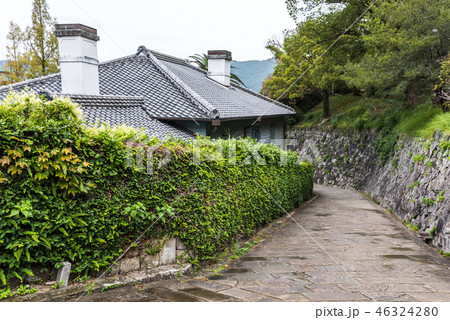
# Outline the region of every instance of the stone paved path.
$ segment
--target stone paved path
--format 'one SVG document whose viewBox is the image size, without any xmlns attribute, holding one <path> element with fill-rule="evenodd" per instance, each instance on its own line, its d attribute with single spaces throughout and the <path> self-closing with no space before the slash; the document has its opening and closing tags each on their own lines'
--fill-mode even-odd
<svg viewBox="0 0 450 320">
<path fill-rule="evenodd" d="M 373 301 L 450 301 L 450 279 L 449 260 L 440 256 L 382 208 L 376 205 L 357 192 L 321 186 L 315 186 L 315 192 L 319 197 L 294 211 L 293 219 L 285 217 L 266 230 L 270 235 L 247 254 L 234 261 L 220 274 L 197 280 L 188 279 L 162 281 L 134 287 L 121 288 L 83 297 L 80 301 Z"/>
</svg>

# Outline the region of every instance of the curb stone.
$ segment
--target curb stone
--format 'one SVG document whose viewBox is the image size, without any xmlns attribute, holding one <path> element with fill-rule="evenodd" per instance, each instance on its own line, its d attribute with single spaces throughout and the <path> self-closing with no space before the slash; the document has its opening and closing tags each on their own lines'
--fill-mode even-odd
<svg viewBox="0 0 450 320">
<path fill-rule="evenodd" d="M 5 302 L 45 302 L 58 301 L 60 302 L 67 301 L 83 294 L 89 289 L 89 285 L 95 283 L 95 286 L 91 293 L 96 293 L 118 287 L 123 287 L 170 279 L 177 277 L 181 272 L 183 275 L 187 275 L 191 274 L 193 269 L 191 264 L 185 264 L 181 265 L 175 264 L 163 266 L 144 272 L 136 272 L 130 273 L 121 277 L 114 277 L 100 280 L 96 282 L 91 282 L 79 285 L 71 285 L 67 287 L 55 290 L 23 296 L 17 297 L 10 299 L 2 300 Z"/>
</svg>

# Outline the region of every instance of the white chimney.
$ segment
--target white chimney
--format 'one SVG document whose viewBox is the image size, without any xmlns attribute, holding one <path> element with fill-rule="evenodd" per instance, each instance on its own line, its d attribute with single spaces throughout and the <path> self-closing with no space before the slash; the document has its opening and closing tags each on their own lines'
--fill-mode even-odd
<svg viewBox="0 0 450 320">
<path fill-rule="evenodd" d="M 80 24 L 57 24 L 55 34 L 58 39 L 59 45 L 61 77 L 62 87 L 62 93 L 90 95 L 99 95 L 99 78 L 97 48 L 97 42 L 100 38 L 97 35 L 97 30 Z"/>
<path fill-rule="evenodd" d="M 230 86 L 231 72 L 231 66 L 232 56 L 231 52 L 224 50 L 210 50 L 207 57 L 208 59 L 208 77 L 215 81 L 220 83 L 225 86 Z"/>
</svg>

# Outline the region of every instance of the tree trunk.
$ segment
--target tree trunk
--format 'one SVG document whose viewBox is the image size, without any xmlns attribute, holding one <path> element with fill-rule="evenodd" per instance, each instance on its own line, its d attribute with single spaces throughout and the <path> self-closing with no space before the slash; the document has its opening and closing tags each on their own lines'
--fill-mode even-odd
<svg viewBox="0 0 450 320">
<path fill-rule="evenodd" d="M 323 90 L 323 118 L 326 119 L 330 116 L 330 107 L 329 98 L 329 94 L 328 90 Z"/>
</svg>

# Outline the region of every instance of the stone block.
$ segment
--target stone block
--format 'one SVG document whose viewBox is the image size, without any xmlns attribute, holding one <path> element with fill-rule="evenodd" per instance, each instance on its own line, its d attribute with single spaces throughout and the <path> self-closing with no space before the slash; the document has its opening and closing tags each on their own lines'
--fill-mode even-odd
<svg viewBox="0 0 450 320">
<path fill-rule="evenodd" d="M 134 247 L 135 248 L 131 248 L 126 252 L 125 257 L 126 258 L 134 258 L 139 256 L 139 252 L 138 248 Z M 126 248 L 127 250 L 129 246 L 127 246 L 123 248 L 124 252 L 125 252 Z"/>
<path fill-rule="evenodd" d="M 120 271 L 120 269 L 121 261 L 118 261 L 110 267 L 106 274 L 109 276 L 110 275 L 118 275 Z"/>
<path fill-rule="evenodd" d="M 148 252 L 156 251 L 160 252 L 162 248 L 161 248 L 164 242 L 162 239 L 146 239 L 140 243 L 139 250 L 140 248 L 140 255 L 143 256 L 144 254 L 148 254 Z"/>
<path fill-rule="evenodd" d="M 182 263 L 186 262 L 186 259 L 188 256 L 187 252 L 184 250 L 176 250 L 177 260 L 177 262 L 181 262 Z"/>
<path fill-rule="evenodd" d="M 145 254 L 141 255 L 141 271 L 149 270 L 147 269 L 149 268 L 155 268 L 159 266 L 160 264 L 160 255 L 159 253 L 153 254 L 155 255 Z"/>
<path fill-rule="evenodd" d="M 61 267 L 58 270 L 57 274 L 56 281 L 60 286 L 61 287 L 65 287 L 68 285 L 69 277 L 70 277 L 71 263 L 67 262 L 63 262 Z"/>
<path fill-rule="evenodd" d="M 443 233 L 446 235 L 450 235 L 450 221 L 448 222 L 447 222 L 444 228 Z"/>
<path fill-rule="evenodd" d="M 120 274 L 122 274 L 135 271 L 139 271 L 140 269 L 140 261 L 139 257 L 135 257 L 133 258 L 127 258 L 122 260 L 120 264 Z"/>
<path fill-rule="evenodd" d="M 167 240 L 163 247 L 161 251 L 161 257 L 160 261 L 161 265 L 173 264 L 176 263 L 176 239 L 171 239 Z"/>
<path fill-rule="evenodd" d="M 177 241 L 176 248 L 177 246 L 177 250 L 186 250 L 187 248 L 185 244 L 178 238 L 177 237 L 176 243 Z"/>
</svg>

